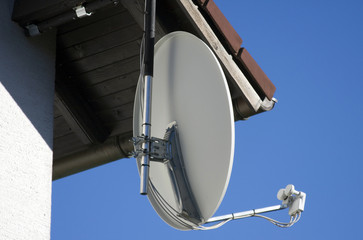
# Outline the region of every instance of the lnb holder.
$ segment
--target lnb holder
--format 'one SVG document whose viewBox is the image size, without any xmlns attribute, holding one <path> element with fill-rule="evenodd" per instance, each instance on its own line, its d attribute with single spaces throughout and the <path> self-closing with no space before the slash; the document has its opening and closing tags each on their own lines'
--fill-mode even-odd
<svg viewBox="0 0 363 240">
<path fill-rule="evenodd" d="M 277 194 L 277 198 L 282 201 L 282 204 L 287 206 L 289 209 L 289 214 L 290 216 L 294 216 L 298 213 L 300 213 L 304 211 L 305 202 L 306 198 L 306 194 L 305 193 L 300 191 L 296 191 L 294 185 L 290 184 L 288 185 L 287 185 L 285 189 L 280 189 Z"/>
<path fill-rule="evenodd" d="M 306 195 L 305 193 L 300 191 L 296 191 L 294 185 L 290 184 L 283 189 L 280 189 L 277 194 L 277 198 L 282 201 L 282 204 L 273 206 L 256 209 L 235 213 L 210 218 L 206 223 L 220 222 L 225 223 L 231 220 L 233 220 L 250 217 L 261 217 L 266 219 L 278 226 L 283 227 L 290 227 L 300 219 L 301 214 L 304 210 Z M 290 223 L 281 223 L 277 221 L 267 217 L 258 214 L 269 212 L 281 210 L 285 209 L 289 207 L 289 212 L 288 212 L 291 217 Z M 203 227 L 199 229 L 206 230 L 214 228 L 213 227 Z"/>
</svg>

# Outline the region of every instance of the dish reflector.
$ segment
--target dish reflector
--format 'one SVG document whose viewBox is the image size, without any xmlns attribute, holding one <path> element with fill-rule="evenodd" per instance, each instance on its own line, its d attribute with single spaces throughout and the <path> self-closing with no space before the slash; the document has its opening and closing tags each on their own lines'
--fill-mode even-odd
<svg viewBox="0 0 363 240">
<path fill-rule="evenodd" d="M 183 32 L 175 32 L 165 36 L 155 45 L 154 66 L 154 76 L 152 90 L 152 99 L 151 136 L 163 139 L 167 128 L 175 125 L 177 129 L 177 140 L 182 157 L 182 162 L 178 166 L 183 169 L 186 182 L 194 199 L 187 199 L 189 204 L 193 201 L 195 209 L 199 212 L 200 219 L 190 218 L 183 211 L 183 200 L 175 182 L 175 172 L 169 162 L 150 162 L 149 183 L 149 190 L 148 197 L 152 205 L 161 218 L 172 227 L 182 230 L 188 230 L 203 224 L 212 216 L 219 206 L 225 194 L 229 181 L 233 162 L 234 146 L 234 126 L 233 111 L 229 89 L 222 69 L 213 53 L 204 42 L 189 33 Z M 140 136 L 141 132 L 142 116 L 143 79 L 140 77 L 135 98 L 134 113 L 134 137 Z M 137 166 L 140 170 L 140 162 Z"/>
</svg>

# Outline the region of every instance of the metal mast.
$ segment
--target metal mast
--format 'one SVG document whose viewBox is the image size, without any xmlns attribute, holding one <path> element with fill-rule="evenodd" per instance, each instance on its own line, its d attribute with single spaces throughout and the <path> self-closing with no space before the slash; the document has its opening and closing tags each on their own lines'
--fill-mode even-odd
<svg viewBox="0 0 363 240">
<path fill-rule="evenodd" d="M 142 145 L 142 150 L 143 148 L 145 154 L 143 154 L 141 159 L 140 180 L 140 194 L 147 195 L 148 189 L 147 190 L 149 176 L 150 156 L 151 142 L 150 144 L 151 130 L 151 101 L 153 73 L 154 59 L 154 50 L 155 28 L 155 20 L 156 0 L 145 0 L 144 27 L 144 63 L 144 76 L 143 74 L 144 82 L 144 97 L 143 101 L 144 107 L 143 113 L 142 134 L 145 140 Z"/>
</svg>

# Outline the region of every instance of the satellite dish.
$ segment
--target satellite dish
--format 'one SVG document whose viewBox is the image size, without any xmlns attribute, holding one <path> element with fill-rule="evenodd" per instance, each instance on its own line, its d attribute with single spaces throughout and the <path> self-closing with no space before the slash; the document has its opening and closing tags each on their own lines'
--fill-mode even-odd
<svg viewBox="0 0 363 240">
<path fill-rule="evenodd" d="M 234 122 L 233 111 L 229 89 L 222 68 L 213 53 L 205 43 L 191 34 L 184 32 L 174 32 L 165 36 L 155 45 L 154 64 L 154 76 L 152 88 L 151 107 L 151 136 L 162 139 L 172 139 L 174 151 L 173 160 L 164 162 L 150 161 L 148 188 L 148 198 L 153 207 L 162 219 L 171 226 L 180 230 L 190 230 L 203 224 L 215 213 L 223 198 L 229 182 L 233 162 L 234 146 Z M 143 112 L 143 78 L 140 78 L 135 98 L 134 113 L 134 137 L 140 136 Z M 140 163 L 138 158 L 137 164 L 140 171 Z"/>
</svg>

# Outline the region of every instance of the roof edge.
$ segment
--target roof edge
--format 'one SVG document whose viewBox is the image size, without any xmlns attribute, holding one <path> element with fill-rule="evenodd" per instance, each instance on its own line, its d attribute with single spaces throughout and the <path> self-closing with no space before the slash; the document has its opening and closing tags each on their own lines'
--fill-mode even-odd
<svg viewBox="0 0 363 240">
<path fill-rule="evenodd" d="M 198 0 L 199 5 L 207 14 L 211 19 L 214 25 L 225 39 L 226 44 L 227 44 L 230 51 L 235 55 L 237 55 L 243 41 L 239 34 L 236 31 L 221 11 L 213 0 L 205 1 L 207 0 Z"/>
<path fill-rule="evenodd" d="M 205 12 L 209 16 L 211 21 L 215 28 L 219 31 L 219 35 L 223 36 L 225 44 L 230 53 L 234 56 L 236 61 L 242 64 L 243 70 L 248 73 L 249 76 L 248 79 L 253 86 L 257 86 L 262 94 L 266 96 L 271 101 L 276 90 L 276 87 L 253 58 L 250 54 L 245 48 L 241 46 L 243 42 L 242 39 L 221 11 L 213 0 L 196 0 L 196 1 L 200 8 L 199 9 Z"/>
<path fill-rule="evenodd" d="M 274 94 L 276 90 L 275 86 L 272 82 L 253 58 L 250 54 L 245 48 L 241 48 L 238 54 L 237 58 L 240 62 L 242 65 L 244 69 L 250 76 L 252 81 L 258 85 L 258 86 L 269 100 L 272 100 Z"/>
</svg>

